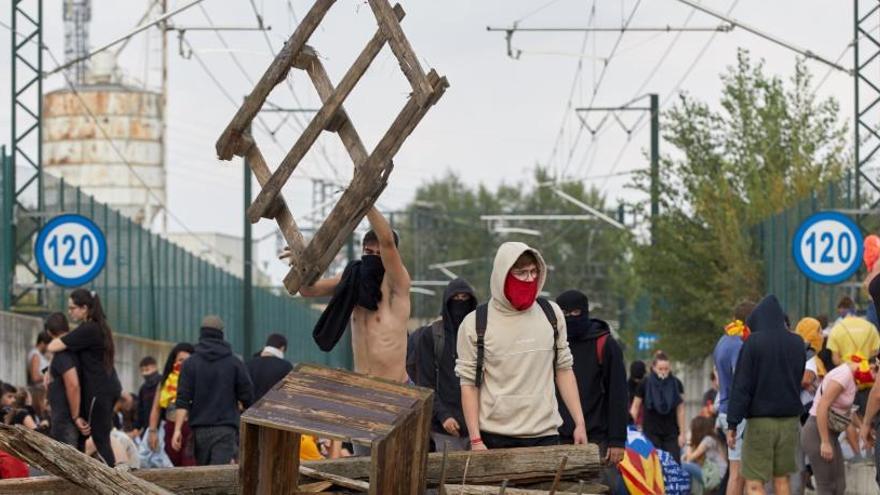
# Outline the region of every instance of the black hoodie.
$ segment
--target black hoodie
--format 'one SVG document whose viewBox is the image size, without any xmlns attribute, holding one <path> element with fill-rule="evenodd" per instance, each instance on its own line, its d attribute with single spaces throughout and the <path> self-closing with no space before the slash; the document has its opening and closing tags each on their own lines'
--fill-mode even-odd
<svg viewBox="0 0 880 495">
<path fill-rule="evenodd" d="M 802 338 L 786 328 L 784 311 L 775 295 L 768 295 L 757 305 L 745 323 L 752 332 L 741 349 L 734 376 L 728 407 L 727 428 L 734 431 L 742 419 L 768 417 L 776 418 L 797 417 L 804 411 L 800 400 L 801 382 L 805 366 L 805 357 Z"/>
<path fill-rule="evenodd" d="M 463 279 L 455 279 L 449 283 L 444 291 L 442 313 L 442 322 L 444 330 L 444 340 L 439 371 L 439 384 L 436 378 L 433 324 L 420 328 L 413 333 L 413 341 L 416 358 L 416 383 L 435 390 L 433 406 L 433 416 L 432 427 L 435 431 L 448 434 L 442 427 L 443 421 L 451 417 L 458 422 L 462 437 L 468 434 L 462 411 L 460 382 L 454 371 L 456 362 L 456 346 L 459 326 L 465 315 L 477 308 L 477 302 L 474 289 Z M 450 305 L 453 296 L 458 293 L 468 293 L 471 297 L 468 308 L 456 318 L 450 311 Z"/>
<path fill-rule="evenodd" d="M 156 392 L 161 381 L 161 376 L 157 371 L 144 377 L 144 382 L 140 388 L 138 393 L 137 406 L 137 414 L 134 427 L 142 431 L 149 426 L 149 417 L 154 400 Z"/>
<path fill-rule="evenodd" d="M 242 403 L 246 409 L 253 403 L 253 385 L 244 364 L 232 352 L 230 344 L 224 340 L 222 330 L 202 327 L 199 341 L 195 348 L 195 353 L 183 363 L 179 379 L 176 406 L 189 411 L 189 423 L 190 427 L 209 426 L 232 426 L 238 429 L 240 416 L 238 402 Z"/>
<path fill-rule="evenodd" d="M 606 322 L 598 319 L 591 319 L 588 333 L 575 340 L 569 337 L 569 345 L 574 360 L 573 369 L 577 382 L 582 409 L 587 425 L 587 434 L 591 442 L 601 444 L 606 443 L 610 447 L 624 447 L 627 439 L 627 404 L 628 400 L 626 374 L 623 353 L 618 343 L 610 334 L 610 328 Z M 574 422 L 563 402 L 559 399 L 559 410 L 564 422 L 559 431 L 563 438 L 573 437 Z M 607 335 L 604 346 L 602 366 L 598 361 L 598 338 L 603 335 Z"/>
</svg>

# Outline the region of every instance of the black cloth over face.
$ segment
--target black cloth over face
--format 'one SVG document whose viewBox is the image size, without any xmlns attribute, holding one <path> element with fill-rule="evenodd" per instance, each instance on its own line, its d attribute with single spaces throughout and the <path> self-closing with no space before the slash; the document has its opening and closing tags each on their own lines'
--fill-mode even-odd
<svg viewBox="0 0 880 495">
<path fill-rule="evenodd" d="M 346 267 L 330 301 L 313 329 L 313 338 L 320 349 L 326 352 L 330 352 L 341 338 L 350 322 L 352 312 L 355 306 L 360 306 L 371 311 L 376 311 L 382 298 L 381 287 L 384 276 L 384 267 L 379 255 L 364 255 L 361 260 L 352 261 Z"/>
<path fill-rule="evenodd" d="M 587 296 L 582 292 L 575 290 L 568 290 L 559 295 L 556 300 L 557 303 L 564 312 L 569 313 L 580 309 L 580 316 L 566 316 L 566 324 L 568 341 L 577 341 L 589 338 L 596 338 L 598 335 L 589 335 L 591 328 L 595 329 L 599 327 L 595 322 L 591 321 L 589 307 L 589 302 Z"/>
<path fill-rule="evenodd" d="M 378 304 L 382 299 L 381 287 L 384 275 L 384 267 L 380 256 L 376 255 L 363 255 L 361 261 L 359 277 L 356 286 L 358 295 L 356 305 L 375 312 L 378 308 Z"/>
</svg>

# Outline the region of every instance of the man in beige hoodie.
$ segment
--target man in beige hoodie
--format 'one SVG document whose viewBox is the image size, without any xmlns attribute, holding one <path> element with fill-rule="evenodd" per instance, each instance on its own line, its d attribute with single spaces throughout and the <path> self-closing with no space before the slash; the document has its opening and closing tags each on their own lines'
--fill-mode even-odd
<svg viewBox="0 0 880 495">
<path fill-rule="evenodd" d="M 463 412 L 470 436 L 472 450 L 499 448 L 555 445 L 559 443 L 558 429 L 562 424 L 555 393 L 557 388 L 575 423 L 574 440 L 576 444 L 587 444 L 587 435 L 575 377 L 572 369 L 573 359 L 568 346 L 564 314 L 554 302 L 543 302 L 555 318 L 557 327 L 555 344 L 553 326 L 550 319 L 536 299 L 546 280 L 547 267 L 540 253 L 524 243 L 508 242 L 500 246 L 495 258 L 490 284 L 491 298 L 486 309 L 479 309 L 466 316 L 460 327 L 457 342 L 456 374 L 460 377 Z M 478 380 L 478 315 L 482 310 L 485 317 L 485 327 L 481 376 Z"/>
</svg>

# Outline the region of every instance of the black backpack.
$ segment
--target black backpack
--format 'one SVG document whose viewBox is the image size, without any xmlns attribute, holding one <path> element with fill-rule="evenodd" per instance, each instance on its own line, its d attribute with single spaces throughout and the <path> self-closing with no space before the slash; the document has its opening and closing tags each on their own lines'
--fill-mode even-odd
<svg viewBox="0 0 880 495">
<path fill-rule="evenodd" d="M 485 355 L 485 337 L 488 321 L 488 304 L 482 304 L 477 307 L 476 312 L 477 355 L 475 385 L 478 389 L 482 384 Z M 539 297 L 536 301 L 544 312 L 553 329 L 553 369 L 556 370 L 557 360 L 557 356 L 558 324 L 555 312 L 547 299 Z"/>
<path fill-rule="evenodd" d="M 413 381 L 416 382 L 418 373 L 418 339 L 421 338 L 422 332 L 431 331 L 434 345 L 433 349 L 435 378 L 434 385 L 439 384 L 440 362 L 445 346 L 445 335 L 443 322 L 442 319 L 434 321 L 431 325 L 420 328 L 408 336 L 407 357 L 406 361 L 408 374 Z M 421 383 L 415 383 L 421 386 L 430 386 L 433 384 Z"/>
</svg>

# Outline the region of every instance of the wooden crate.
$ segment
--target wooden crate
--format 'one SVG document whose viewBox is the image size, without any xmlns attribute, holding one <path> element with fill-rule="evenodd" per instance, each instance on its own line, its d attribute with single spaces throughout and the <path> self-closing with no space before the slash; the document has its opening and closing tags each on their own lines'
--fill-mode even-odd
<svg viewBox="0 0 880 495">
<path fill-rule="evenodd" d="M 384 189 L 393 167 L 392 158 L 428 111 L 445 92 L 449 82 L 434 71 L 424 72 L 400 25 L 405 13 L 400 5 L 391 6 L 387 0 L 367 0 L 378 23 L 378 29 L 335 88 L 314 49 L 305 44 L 336 0 L 317 0 L 236 113 L 216 143 L 218 159 L 229 160 L 235 155 L 244 157 L 262 188 L 246 213 L 252 224 L 263 218 L 275 219 L 291 251 L 291 268 L 284 281 L 285 288 L 293 295 L 301 286 L 313 283 L 325 270 Z M 338 134 L 354 165 L 353 179 L 330 214 L 307 245 L 280 191 L 323 130 Z M 249 131 L 249 126 L 262 107 L 273 88 L 284 81 L 292 67 L 306 70 L 323 103 L 276 170 L 271 171 Z M 387 42 L 413 90 L 405 105 L 372 152 L 368 153 L 342 104 Z"/>
<path fill-rule="evenodd" d="M 370 494 L 422 494 L 426 487 L 426 470 L 433 393 L 428 389 L 404 385 L 347 371 L 306 364 L 299 366 L 241 416 L 240 481 L 244 495 L 295 493 L 298 484 L 300 435 L 308 434 L 371 446 Z"/>
</svg>

